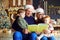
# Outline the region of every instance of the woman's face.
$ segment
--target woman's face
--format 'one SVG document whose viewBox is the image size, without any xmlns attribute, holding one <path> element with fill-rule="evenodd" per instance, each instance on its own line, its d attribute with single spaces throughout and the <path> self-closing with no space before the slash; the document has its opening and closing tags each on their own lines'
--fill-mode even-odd
<svg viewBox="0 0 60 40">
<path fill-rule="evenodd" d="M 37 18 L 39 19 L 43 18 L 44 14 L 37 13 Z"/>
<path fill-rule="evenodd" d="M 32 9 L 28 9 L 25 11 L 25 15 L 29 17 L 32 16 Z"/>
</svg>

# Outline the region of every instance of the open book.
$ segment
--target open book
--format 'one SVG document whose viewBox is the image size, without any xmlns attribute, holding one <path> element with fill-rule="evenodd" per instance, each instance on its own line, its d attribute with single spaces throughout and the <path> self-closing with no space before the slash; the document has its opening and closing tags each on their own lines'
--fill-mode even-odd
<svg viewBox="0 0 60 40">
<path fill-rule="evenodd" d="M 28 30 L 31 32 L 37 32 L 35 31 L 41 32 L 46 29 L 48 29 L 48 26 L 50 25 L 46 24 L 37 24 L 39 25 L 33 24 L 35 25 L 28 25 Z"/>
</svg>

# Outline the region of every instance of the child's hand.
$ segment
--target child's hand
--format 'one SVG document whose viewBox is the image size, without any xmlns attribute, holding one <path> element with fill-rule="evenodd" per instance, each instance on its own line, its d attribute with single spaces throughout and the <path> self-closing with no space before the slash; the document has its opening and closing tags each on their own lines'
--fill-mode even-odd
<svg viewBox="0 0 60 40">
<path fill-rule="evenodd" d="M 51 33 L 51 31 L 46 29 L 42 31 L 44 32 L 42 33 L 46 34 Z"/>
<path fill-rule="evenodd" d="M 41 32 L 36 31 L 36 34 L 40 34 Z"/>
<path fill-rule="evenodd" d="M 26 34 L 30 33 L 29 32 L 28 29 L 23 29 L 23 33 Z"/>
</svg>

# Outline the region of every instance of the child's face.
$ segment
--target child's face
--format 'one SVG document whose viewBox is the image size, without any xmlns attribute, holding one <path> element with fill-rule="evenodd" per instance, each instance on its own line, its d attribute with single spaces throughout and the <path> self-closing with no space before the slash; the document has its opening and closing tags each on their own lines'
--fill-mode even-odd
<svg viewBox="0 0 60 40">
<path fill-rule="evenodd" d="M 23 19 L 25 16 L 25 12 L 21 12 L 23 13 L 20 13 L 20 15 Z"/>
<path fill-rule="evenodd" d="M 25 11 L 23 10 L 19 10 L 19 16 L 23 18 L 25 17 Z"/>
<path fill-rule="evenodd" d="M 47 18 L 43 21 L 48 24 L 50 23 L 50 18 Z"/>
</svg>

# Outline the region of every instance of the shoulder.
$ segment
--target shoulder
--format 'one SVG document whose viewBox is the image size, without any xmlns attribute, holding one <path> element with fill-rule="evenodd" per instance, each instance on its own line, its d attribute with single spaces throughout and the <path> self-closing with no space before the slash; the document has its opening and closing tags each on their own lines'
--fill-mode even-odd
<svg viewBox="0 0 60 40">
<path fill-rule="evenodd" d="M 20 20 L 24 20 L 24 18 L 19 17 L 18 19 Z"/>
</svg>

